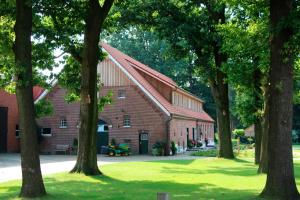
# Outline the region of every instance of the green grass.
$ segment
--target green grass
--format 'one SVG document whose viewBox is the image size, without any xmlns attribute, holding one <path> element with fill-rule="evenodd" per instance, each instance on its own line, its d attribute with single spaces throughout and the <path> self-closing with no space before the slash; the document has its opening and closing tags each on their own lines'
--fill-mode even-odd
<svg viewBox="0 0 300 200">
<path fill-rule="evenodd" d="M 48 194 L 43 200 L 73 200 L 90 199 L 137 200 L 155 200 L 157 192 L 170 192 L 172 200 L 188 200 L 221 199 L 219 200 L 255 199 L 263 188 L 265 181 L 265 175 L 256 175 L 257 166 L 253 165 L 251 161 L 241 159 L 229 160 L 223 159 L 209 158 L 207 159 L 172 161 L 140 162 L 134 162 L 106 165 L 100 168 L 106 176 L 101 176 L 87 177 L 82 175 L 62 173 L 45 177 L 45 183 Z M 16 199 L 20 188 L 20 181 L 14 181 L 0 184 L 0 199 Z M 297 183 L 300 187 L 300 164 L 298 161 L 295 165 L 296 169 Z"/>
</svg>

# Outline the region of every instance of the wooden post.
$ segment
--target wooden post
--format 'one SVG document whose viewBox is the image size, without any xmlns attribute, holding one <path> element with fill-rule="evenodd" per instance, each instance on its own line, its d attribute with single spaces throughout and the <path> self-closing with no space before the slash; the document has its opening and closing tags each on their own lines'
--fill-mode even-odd
<svg viewBox="0 0 300 200">
<path fill-rule="evenodd" d="M 157 193 L 157 200 L 169 200 L 169 194 L 167 193 Z"/>
</svg>

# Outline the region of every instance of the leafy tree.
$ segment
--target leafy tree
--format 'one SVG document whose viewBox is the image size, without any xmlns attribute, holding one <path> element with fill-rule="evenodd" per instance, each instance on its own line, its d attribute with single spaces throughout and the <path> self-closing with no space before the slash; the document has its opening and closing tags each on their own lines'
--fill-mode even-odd
<svg viewBox="0 0 300 200">
<path fill-rule="evenodd" d="M 222 70 L 222 65 L 227 62 L 227 56 L 221 52 L 222 42 L 222 37 L 215 26 L 226 23 L 225 8 L 225 3 L 213 0 L 207 1 L 181 1 L 179 0 L 158 2 L 154 0 L 137 0 L 120 4 L 121 12 L 121 20 L 126 24 L 130 23 L 135 24 L 139 24 L 145 28 L 157 31 L 161 37 L 169 41 L 172 46 L 172 50 L 183 57 L 189 54 L 193 54 L 193 70 L 197 71 L 207 82 L 210 86 L 216 104 L 218 128 L 220 142 L 219 157 L 232 158 L 234 157 L 232 149 L 230 125 L 230 119 L 228 93 L 228 84 L 226 81 L 226 75 Z"/>
<path fill-rule="evenodd" d="M 268 159 L 268 165 L 269 165 L 266 184 L 264 189 L 261 194 L 262 197 L 277 199 L 299 199 L 300 196 L 296 186 L 294 174 L 291 134 L 292 128 L 293 73 L 293 66 L 295 53 L 293 47 L 294 46 L 288 43 L 291 42 L 296 31 L 294 27 L 299 28 L 299 24 L 294 15 L 295 3 L 293 0 L 285 0 L 281 1 L 271 0 L 270 3 L 270 82 L 270 96 L 268 100 L 270 104 L 269 117 L 269 136 L 272 140 L 268 140 L 268 152 L 270 159 Z M 293 27 L 293 25 L 298 25 L 298 26 Z"/>
<path fill-rule="evenodd" d="M 229 82 L 236 92 L 235 104 L 233 110 L 245 127 L 254 124 L 255 132 L 255 163 L 260 165 L 260 171 L 266 172 L 267 168 L 266 147 L 267 142 L 266 138 L 268 123 L 266 116 L 267 116 L 267 109 L 264 109 L 264 104 L 266 107 L 267 82 L 269 63 L 268 32 L 268 6 L 265 1 L 244 1 L 232 0 L 229 4 L 227 13 L 232 17 L 227 23 L 219 26 L 219 28 L 223 34 L 224 43 L 222 49 L 227 54 L 229 58 L 223 70 L 226 71 Z"/>
<path fill-rule="evenodd" d="M 104 59 L 104 55 L 99 47 L 99 38 L 105 20 L 109 11 L 113 4 L 114 0 L 110 0 L 100 1 L 96 0 L 76 1 L 65 1 L 56 0 L 52 1 L 42 1 L 37 4 L 36 9 L 42 12 L 43 19 L 39 29 L 40 33 L 49 41 L 53 43 L 64 52 L 72 56 L 73 61 L 69 59 L 67 63 L 70 67 L 73 64 L 80 65 L 80 75 L 81 79 L 80 88 L 80 119 L 79 142 L 77 161 L 75 166 L 71 172 L 83 173 L 87 175 L 96 175 L 101 173 L 97 165 L 96 146 L 96 127 L 98 118 L 97 95 L 97 65 L 99 61 Z M 74 77 L 74 72 L 71 77 Z"/>
<path fill-rule="evenodd" d="M 18 107 L 20 118 L 20 125 L 22 133 L 21 138 L 21 150 L 22 182 L 22 186 L 20 194 L 21 197 L 36 197 L 45 195 L 46 193 L 41 173 L 37 139 L 37 131 L 34 112 L 33 92 L 32 63 L 32 47 L 31 43 L 32 27 L 32 0 L 17 0 L 15 9 L 16 13 L 16 21 L 14 29 L 15 31 L 15 39 L 13 47 L 13 51 L 15 56 L 15 63 L 14 74 L 16 81 L 16 92 Z"/>
</svg>

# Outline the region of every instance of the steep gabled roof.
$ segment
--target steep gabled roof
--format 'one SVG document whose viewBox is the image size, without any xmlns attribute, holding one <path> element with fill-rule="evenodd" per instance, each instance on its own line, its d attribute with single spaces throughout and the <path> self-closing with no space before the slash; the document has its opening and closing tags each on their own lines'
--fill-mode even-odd
<svg viewBox="0 0 300 200">
<path fill-rule="evenodd" d="M 196 112 L 188 109 L 173 105 L 158 92 L 138 71 L 141 71 L 172 88 L 173 90 L 177 89 L 186 94 L 186 91 L 180 89 L 174 81 L 170 78 L 162 74 L 139 62 L 125 54 L 107 44 L 103 43 L 101 45 L 104 50 L 109 54 L 109 58 L 116 63 L 116 65 L 122 69 L 129 77 L 132 80 L 157 104 L 167 115 L 171 114 L 184 117 L 193 118 L 205 121 L 213 122 L 214 120 L 204 111 L 200 112 Z M 202 100 L 197 98 L 199 101 L 203 102 Z"/>
</svg>

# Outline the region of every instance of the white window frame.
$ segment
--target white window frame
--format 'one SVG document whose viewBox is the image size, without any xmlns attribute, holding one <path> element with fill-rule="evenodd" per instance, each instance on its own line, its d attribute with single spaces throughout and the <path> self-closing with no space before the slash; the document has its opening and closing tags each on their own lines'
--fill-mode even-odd
<svg viewBox="0 0 300 200">
<path fill-rule="evenodd" d="M 119 89 L 118 92 L 118 99 L 125 99 L 126 97 L 126 90 L 124 89 Z"/>
<path fill-rule="evenodd" d="M 21 134 L 20 127 L 19 125 L 16 125 L 15 133 L 15 137 L 18 138 L 20 138 L 20 132 Z M 19 135 L 16 134 L 17 132 L 18 134 Z M 17 128 L 18 126 L 18 130 Z"/>
<path fill-rule="evenodd" d="M 59 127 L 60 128 L 68 128 L 68 123 L 66 118 L 64 117 L 62 118 L 60 118 Z"/>
<path fill-rule="evenodd" d="M 131 127 L 131 119 L 130 115 L 124 115 L 123 118 L 123 126 L 124 128 L 128 128 Z"/>
<path fill-rule="evenodd" d="M 41 136 L 46 137 L 51 137 L 52 135 L 52 130 L 53 129 L 49 128 L 46 129 L 50 129 L 50 134 L 45 134 L 44 135 L 43 130 L 47 128 L 41 128 Z"/>
</svg>

